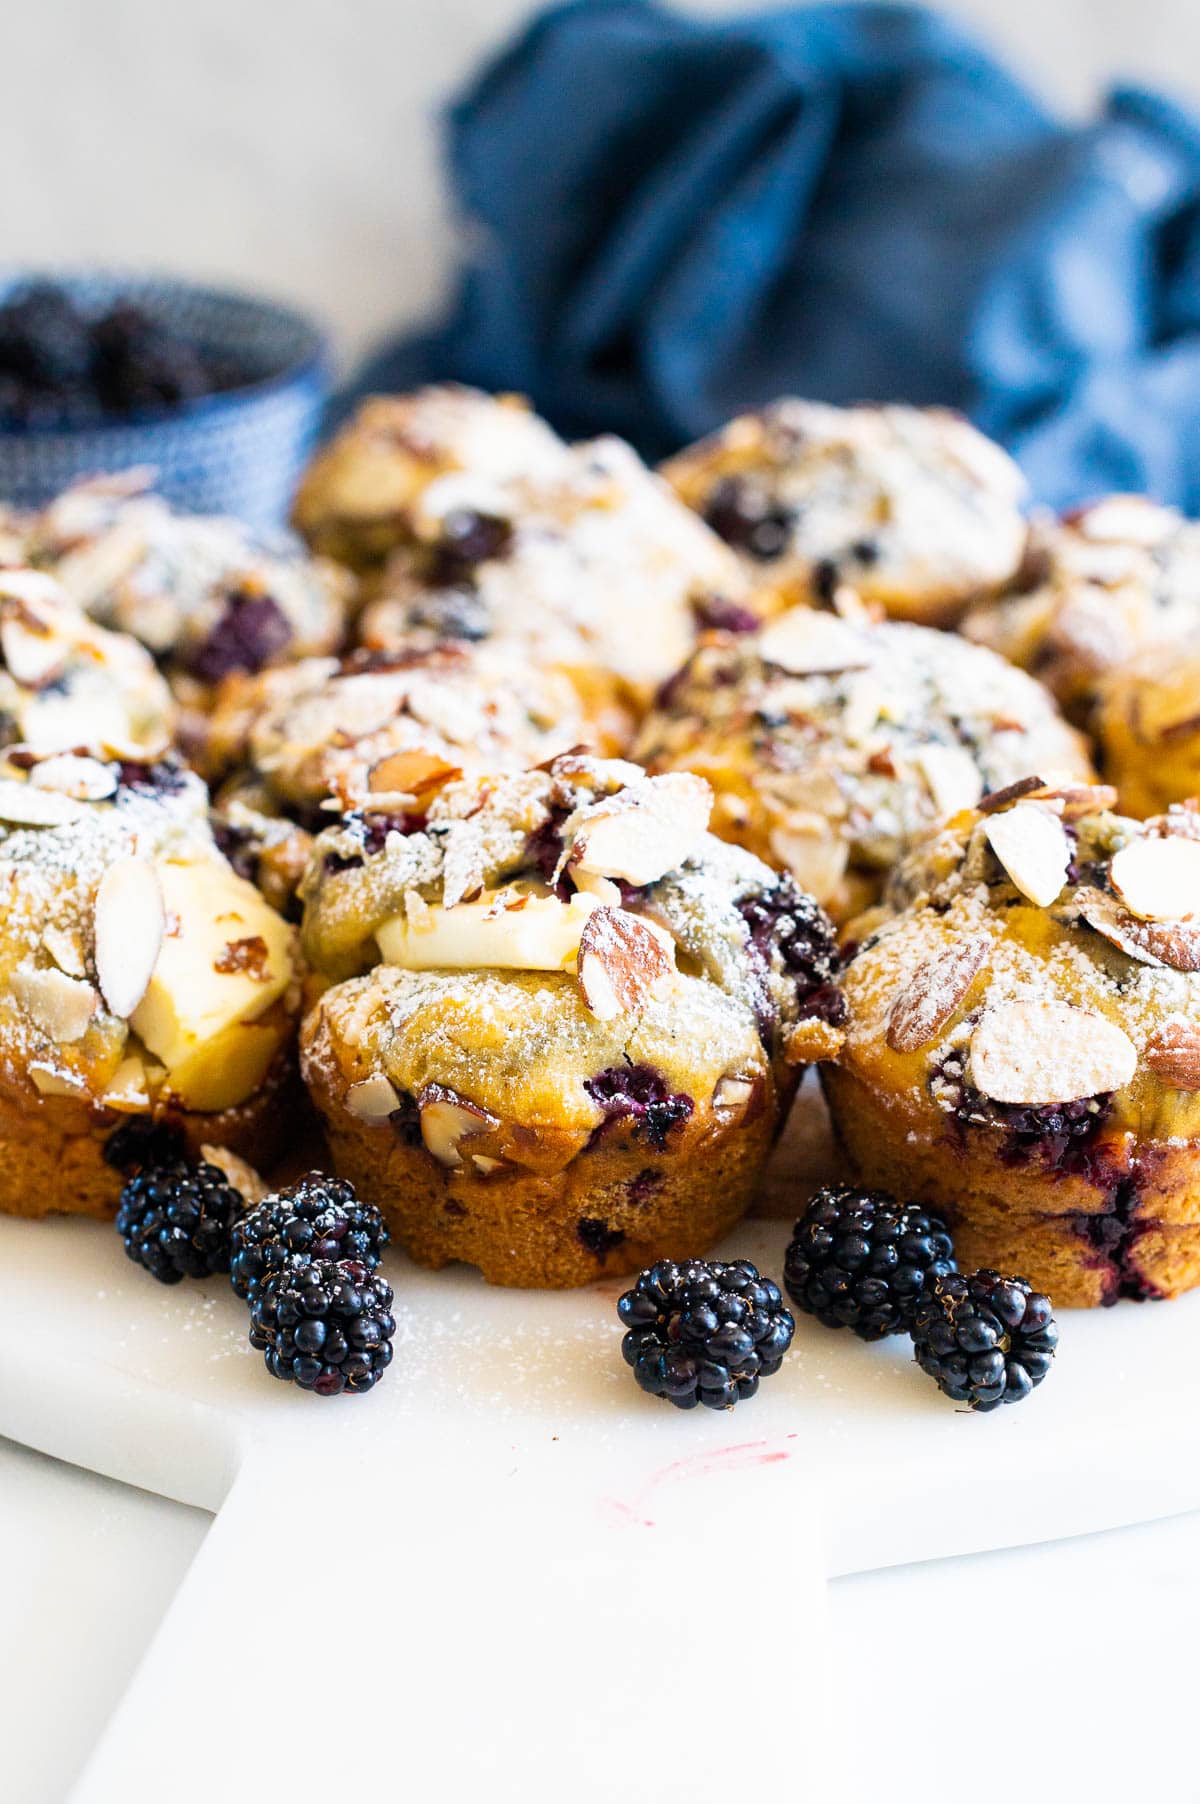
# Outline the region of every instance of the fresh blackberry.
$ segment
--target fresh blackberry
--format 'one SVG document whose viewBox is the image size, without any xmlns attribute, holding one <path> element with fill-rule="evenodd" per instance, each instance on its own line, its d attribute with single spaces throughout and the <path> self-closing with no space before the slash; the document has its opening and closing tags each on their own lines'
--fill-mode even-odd
<svg viewBox="0 0 1200 1804">
<path fill-rule="evenodd" d="M 232 1226 L 244 1210 L 244 1200 L 219 1168 L 206 1162 L 189 1164 L 181 1160 L 165 1166 L 143 1168 L 125 1182 L 115 1224 L 123 1239 L 127 1256 L 163 1284 L 176 1284 L 184 1278 L 204 1278 L 230 1269 L 230 1239 Z"/>
<path fill-rule="evenodd" d="M 724 1263 L 691 1260 L 681 1262 L 661 1261 L 642 1273 L 633 1288 L 619 1299 L 618 1312 L 627 1329 L 621 1348 L 641 1388 L 685 1410 L 701 1404 L 713 1409 L 728 1408 L 756 1393 L 760 1378 L 776 1373 L 792 1340 L 795 1320 L 783 1304 L 779 1288 L 747 1261 Z"/>
<path fill-rule="evenodd" d="M 360 1261 L 290 1258 L 265 1278 L 251 1304 L 250 1344 L 263 1352 L 271 1375 L 323 1396 L 371 1390 L 391 1361 L 395 1322 L 391 1312 L 393 1291 L 384 1279 Z"/>
<path fill-rule="evenodd" d="M 796 1224 L 785 1256 L 784 1286 L 793 1303 L 831 1328 L 847 1327 L 866 1342 L 907 1330 L 926 1280 L 957 1271 L 951 1236 L 943 1221 L 912 1205 L 902 1205 L 886 1192 L 832 1186 L 817 1192 Z"/>
<path fill-rule="evenodd" d="M 1034 1291 L 1027 1280 L 983 1269 L 969 1276 L 953 1272 L 934 1280 L 916 1306 L 912 1328 L 916 1360 L 947 1396 L 982 1412 L 1022 1400 L 1048 1375 L 1059 1336 L 1049 1297 Z"/>
<path fill-rule="evenodd" d="M 389 1239 L 387 1226 L 377 1207 L 359 1202 L 351 1184 L 312 1170 L 289 1187 L 268 1196 L 236 1224 L 232 1238 L 231 1283 L 236 1294 L 246 1300 L 254 1299 L 264 1278 L 291 1258 L 327 1260 L 350 1259 L 373 1272 Z"/>
</svg>

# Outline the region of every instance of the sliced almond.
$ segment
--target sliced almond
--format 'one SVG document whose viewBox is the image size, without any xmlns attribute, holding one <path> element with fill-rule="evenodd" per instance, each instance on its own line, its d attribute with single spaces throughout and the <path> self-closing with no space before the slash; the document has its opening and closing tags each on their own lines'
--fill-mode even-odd
<svg viewBox="0 0 1200 1804">
<path fill-rule="evenodd" d="M 966 750 L 958 746 L 931 744 L 917 748 L 911 758 L 921 772 L 939 814 L 943 819 L 976 806 L 983 788 L 982 777 L 974 760 Z"/>
<path fill-rule="evenodd" d="M 345 1102 L 347 1109 L 358 1119 L 371 1123 L 376 1123 L 386 1120 L 400 1105 L 400 1095 L 383 1072 L 376 1072 L 350 1086 L 346 1093 Z"/>
<path fill-rule="evenodd" d="M 867 634 L 856 629 L 838 616 L 809 608 L 799 607 L 790 610 L 766 627 L 758 637 L 758 650 L 763 660 L 797 676 L 828 674 L 867 668 L 874 662 L 875 647 Z"/>
<path fill-rule="evenodd" d="M 58 827 L 77 821 L 83 817 L 86 809 L 73 799 L 50 790 L 35 788 L 28 783 L 9 778 L 0 778 L 0 821 L 11 825 L 37 827 Z"/>
<path fill-rule="evenodd" d="M 1058 783 L 1042 784 L 1029 793 L 1029 799 L 1048 803 L 1065 822 L 1090 814 L 1105 812 L 1117 807 L 1118 791 L 1110 785 L 1062 782 Z"/>
<path fill-rule="evenodd" d="M 1144 1054 L 1145 1062 L 1167 1087 L 1191 1092 L 1200 1091 L 1200 1027 L 1187 1023 L 1173 1023 L 1160 1030 L 1148 1044 Z"/>
<path fill-rule="evenodd" d="M 87 610 L 131 575 L 146 554 L 147 542 L 144 530 L 123 521 L 97 537 L 89 540 L 64 555 L 56 564 L 55 575 L 75 604 Z"/>
<path fill-rule="evenodd" d="M 25 1012 L 45 1034 L 55 1041 L 67 1044 L 83 1038 L 100 1000 L 90 983 L 69 976 L 54 966 L 24 966 L 14 971 L 11 978 L 12 993 Z"/>
<path fill-rule="evenodd" d="M 82 945 L 76 934 L 49 924 L 42 932 L 42 944 L 60 969 L 70 976 L 80 978 L 86 976 L 86 963 Z"/>
<path fill-rule="evenodd" d="M 497 1118 L 443 1086 L 431 1084 L 419 1097 L 421 1134 L 426 1148 L 439 1163 L 450 1168 L 460 1167 L 464 1160 L 459 1147 L 466 1140 L 499 1127 Z"/>
<path fill-rule="evenodd" d="M 590 1011 L 600 1020 L 610 1020 L 623 1013 L 641 1014 L 657 986 L 672 971 L 671 959 L 659 935 L 630 912 L 608 907 L 598 907 L 588 916 L 579 941 L 578 972 L 583 998 Z"/>
<path fill-rule="evenodd" d="M 1162 543 L 1178 530 L 1182 518 L 1177 512 L 1136 494 L 1116 494 L 1081 510 L 1070 521 L 1082 535 L 1092 541 L 1132 544 L 1151 549 Z"/>
<path fill-rule="evenodd" d="M 83 1095 L 87 1088 L 85 1079 L 79 1074 L 61 1069 L 44 1061 L 30 1061 L 29 1070 L 30 1078 L 38 1092 L 43 1096 L 77 1098 Z"/>
<path fill-rule="evenodd" d="M 755 1094 L 757 1080 L 743 1077 L 723 1076 L 715 1087 L 713 1095 L 713 1112 L 726 1116 L 737 1116 L 744 1113 Z"/>
<path fill-rule="evenodd" d="M 368 787 L 372 794 L 403 794 L 419 797 L 462 776 L 462 769 L 431 753 L 417 749 L 393 752 L 372 765 L 368 778 Z"/>
<path fill-rule="evenodd" d="M 915 1051 L 929 1042 L 956 1012 L 975 977 L 989 959 L 992 939 L 986 934 L 976 934 L 964 939 L 918 969 L 893 1001 L 888 1018 L 887 1043 L 895 1051 L 905 1053 Z"/>
<path fill-rule="evenodd" d="M 979 1091 L 997 1102 L 1036 1106 L 1084 1099 L 1126 1087 L 1137 1067 L 1137 1051 L 1125 1032 L 1104 1017 L 1072 1005 L 1054 1002 L 1008 1001 L 988 1008 L 974 1032 L 970 1049 L 970 1078 Z"/>
<path fill-rule="evenodd" d="M 1144 919 L 1177 921 L 1186 920 L 1200 912 L 1200 841 L 1175 836 L 1164 838 L 1141 837 L 1122 848 L 1111 860 L 1110 875 L 1113 888 L 1132 913 Z"/>
<path fill-rule="evenodd" d="M 63 637 L 48 628 L 33 624 L 19 612 L 9 610 L 0 620 L 0 653 L 9 673 L 16 682 L 31 688 L 40 687 L 58 674 L 63 666 L 68 647 Z"/>
<path fill-rule="evenodd" d="M 89 802 L 104 800 L 116 793 L 119 778 L 113 767 L 93 758 L 70 753 L 60 753 L 45 759 L 33 767 L 28 779 L 31 786 L 67 796 L 76 801 Z"/>
<path fill-rule="evenodd" d="M 1042 795 L 1046 793 L 1043 779 L 1036 775 L 1028 775 L 997 790 L 985 793 L 979 800 L 977 806 L 980 812 L 985 814 L 995 812 L 1005 808 L 1035 792 Z"/>
<path fill-rule="evenodd" d="M 160 881 L 152 864 L 134 855 L 117 860 L 105 873 L 97 891 L 94 914 L 95 964 L 100 990 L 111 1013 L 125 1020 L 132 1015 L 145 995 L 159 955 L 166 928 L 165 909 Z"/>
<path fill-rule="evenodd" d="M 146 1066 L 140 1057 L 131 1054 L 120 1062 L 112 1076 L 102 1098 L 105 1107 L 120 1112 L 139 1112 L 148 1109 L 151 1101 Z"/>
<path fill-rule="evenodd" d="M 1146 921 L 1134 916 L 1113 897 L 1099 890 L 1090 888 L 1079 891 L 1077 898 L 1080 915 L 1090 926 L 1128 956 L 1145 965 L 1170 968 L 1186 972 L 1200 970 L 1200 924 Z"/>
<path fill-rule="evenodd" d="M 991 816 L 984 827 L 985 836 L 1015 887 L 1038 907 L 1049 907 L 1061 892 L 1066 882 L 1072 854 L 1071 844 L 1059 817 L 1041 802 L 1021 800 L 1009 809 Z"/>
<path fill-rule="evenodd" d="M 795 816 L 789 816 L 787 821 L 773 827 L 770 833 L 771 857 L 792 874 L 800 887 L 824 905 L 836 899 L 849 862 L 850 838 L 825 821 L 811 827 L 798 823 Z"/>
<path fill-rule="evenodd" d="M 639 781 L 582 810 L 570 856 L 571 868 L 639 886 L 654 882 L 680 865 L 699 848 L 707 829 L 713 798 L 708 782 L 690 773 L 672 772 Z"/>
</svg>

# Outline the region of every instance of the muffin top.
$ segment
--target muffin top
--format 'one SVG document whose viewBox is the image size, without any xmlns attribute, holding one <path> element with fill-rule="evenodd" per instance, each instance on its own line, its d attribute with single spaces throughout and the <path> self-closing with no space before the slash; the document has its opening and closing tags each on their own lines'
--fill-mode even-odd
<svg viewBox="0 0 1200 1804">
<path fill-rule="evenodd" d="M 171 694 L 148 653 L 132 639 L 100 628 L 72 603 L 54 578 L 26 568 L 0 569 L 0 744 L 21 743 L 39 755 L 87 744 L 120 757 L 156 757 L 169 743 L 175 721 L 175 709 Z"/>
<path fill-rule="evenodd" d="M 0 876 L 6 904 L 0 931 L 0 1082 L 19 1092 L 78 1100 L 119 1111 L 142 1112 L 167 1098 L 191 1110 L 219 1110 L 240 1103 L 255 1089 L 287 1035 L 287 999 L 295 981 L 291 930 L 228 865 L 212 840 L 204 785 L 171 759 L 140 763 L 68 752 L 40 758 L 21 748 L 0 761 Z"/>
<path fill-rule="evenodd" d="M 369 397 L 311 463 L 301 483 L 294 507 L 294 522 L 313 548 L 363 572 L 381 564 L 391 550 L 411 536 L 410 514 L 427 488 L 440 478 L 458 472 L 468 472 L 482 482 L 555 481 L 568 452 L 565 443 L 519 396 L 493 396 L 459 385 L 445 384 L 406 395 Z"/>
<path fill-rule="evenodd" d="M 932 1105 L 965 1125 L 1007 1134 L 1012 1151 L 1039 1146 L 1081 1154 L 1098 1131 L 1190 1140 L 1200 1129 L 1200 812 L 1182 807 L 1143 824 L 1110 812 L 1114 790 L 1039 783 L 1033 777 L 951 821 L 900 865 L 886 903 L 851 928 L 859 940 L 843 979 L 849 1010 L 844 1065 L 913 1110 Z"/>
<path fill-rule="evenodd" d="M 1052 771 L 1085 781 L 1092 774 L 1083 741 L 1062 719 L 1041 686 L 994 655 L 937 630 L 899 623 L 864 625 L 806 608 L 794 608 L 754 635 L 713 634 L 662 692 L 636 743 L 635 756 L 652 769 L 687 768 L 703 774 L 715 787 L 714 830 L 784 866 L 826 906 L 841 918 L 879 892 L 884 874 L 930 826 L 1031 771 Z"/>
<path fill-rule="evenodd" d="M 467 770 L 524 769 L 584 740 L 588 735 L 576 692 L 564 676 L 537 670 L 506 647 L 449 641 L 434 647 L 415 646 L 389 653 L 356 652 L 343 659 L 310 659 L 250 676 L 232 676 L 222 685 L 207 724 L 204 767 L 215 774 L 232 770 L 262 791 L 268 802 L 313 823 L 322 804 L 334 797 L 344 810 L 365 803 L 395 811 L 418 810 L 422 797 Z"/>
<path fill-rule="evenodd" d="M 712 795 L 704 781 L 685 772 L 650 778 L 637 766 L 573 752 L 527 773 L 449 782 L 432 797 L 420 819 L 362 809 L 320 835 L 304 886 L 304 948 L 315 970 L 336 980 L 382 961 L 413 973 L 454 973 L 454 984 L 471 992 L 479 972 L 563 973 L 581 998 L 583 1017 L 608 1022 L 663 1005 L 662 997 L 714 986 L 736 1005 L 774 1049 L 826 1048 L 842 1004 L 831 984 L 837 967 L 832 928 L 812 899 L 750 855 L 706 833 Z"/>
<path fill-rule="evenodd" d="M 1013 579 L 1025 549 L 1024 479 L 1008 456 L 955 413 L 897 405 L 843 408 L 788 398 L 745 415 L 669 460 L 662 470 L 677 491 L 738 552 L 755 581 L 779 589 L 787 600 L 826 604 L 843 584 L 888 613 L 915 619 L 946 618 L 980 592 L 993 591 Z"/>
<path fill-rule="evenodd" d="M 133 635 L 173 671 L 207 687 L 234 670 L 257 671 L 282 659 L 329 651 L 341 641 L 350 580 L 332 564 L 312 560 L 291 534 L 261 535 L 230 518 L 182 514 L 148 491 L 149 473 L 137 471 L 85 482 L 67 490 L 26 526 L 26 555 L 33 564 L 53 571 L 71 598 L 102 624 Z"/>
<path fill-rule="evenodd" d="M 1144 649 L 1170 645 L 1200 632 L 1200 525 L 1143 497 L 1116 494 L 1058 521 L 1035 521 L 1022 579 L 1013 593 L 973 608 L 962 626 L 966 635 L 1037 675 L 1078 719 L 1085 718 L 1102 680 Z"/>
</svg>

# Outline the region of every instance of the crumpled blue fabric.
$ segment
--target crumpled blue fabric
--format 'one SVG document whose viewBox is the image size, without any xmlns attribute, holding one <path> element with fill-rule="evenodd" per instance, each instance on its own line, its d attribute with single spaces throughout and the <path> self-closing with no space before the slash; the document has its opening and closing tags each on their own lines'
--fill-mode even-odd
<svg viewBox="0 0 1200 1804">
<path fill-rule="evenodd" d="M 449 316 L 438 329 L 388 347 L 362 372 L 359 391 L 445 378 L 523 392 L 566 434 L 618 431 L 655 458 L 717 426 L 741 409 L 787 392 L 839 402 L 894 399 L 957 406 L 1012 450 L 1041 500 L 1063 508 L 1113 488 L 1141 490 L 1200 514 L 1200 125 L 1168 100 L 1137 89 L 1115 90 L 1094 123 L 1071 127 L 1054 117 L 960 28 L 938 14 L 903 5 L 816 5 L 720 19 L 684 17 L 644 0 L 585 0 L 544 11 L 475 79 L 448 112 L 449 171 L 469 246 Z"/>
</svg>

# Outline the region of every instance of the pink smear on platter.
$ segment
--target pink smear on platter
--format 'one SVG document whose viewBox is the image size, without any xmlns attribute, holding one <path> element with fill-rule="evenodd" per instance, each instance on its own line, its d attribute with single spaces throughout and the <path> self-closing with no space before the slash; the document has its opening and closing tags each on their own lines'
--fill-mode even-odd
<svg viewBox="0 0 1200 1804">
<path fill-rule="evenodd" d="M 655 1527 L 655 1520 L 648 1512 L 653 1494 L 662 1486 L 728 1472 L 779 1463 L 790 1459 L 792 1450 L 776 1440 L 765 1439 L 730 1445 L 723 1448 L 702 1450 L 696 1454 L 672 1461 L 655 1471 L 629 1502 L 616 1498 L 602 1499 L 602 1507 L 619 1521 L 630 1526 Z M 795 1433 L 790 1433 L 781 1439 L 789 1443 L 797 1438 Z"/>
</svg>

